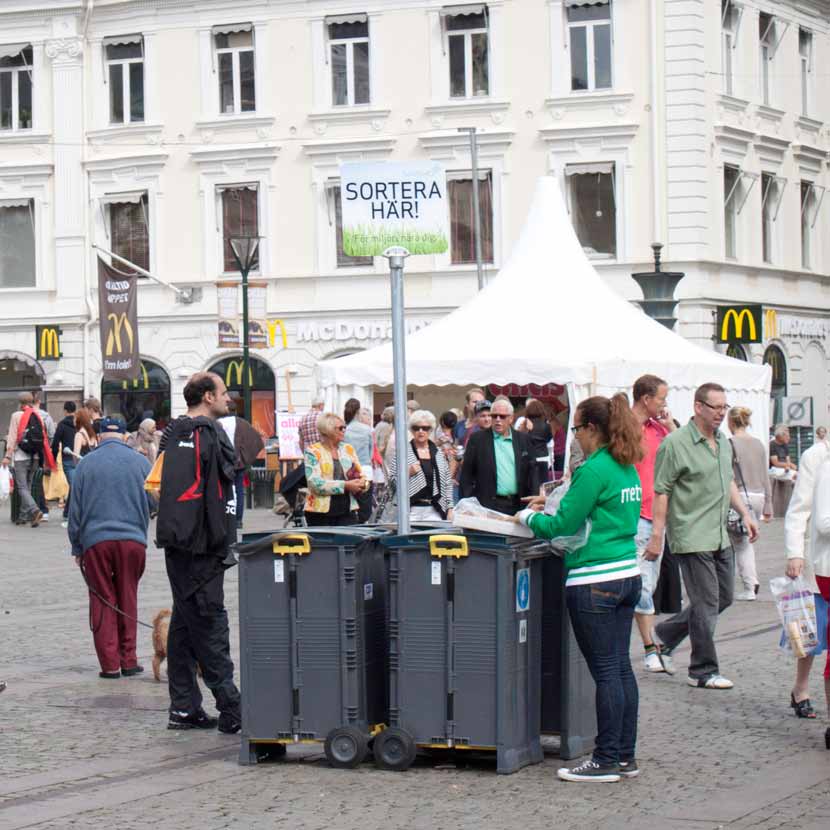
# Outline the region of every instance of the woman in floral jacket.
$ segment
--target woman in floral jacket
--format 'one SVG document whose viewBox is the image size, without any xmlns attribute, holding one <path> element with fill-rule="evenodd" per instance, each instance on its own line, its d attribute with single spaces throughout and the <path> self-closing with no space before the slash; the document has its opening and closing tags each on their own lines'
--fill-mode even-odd
<svg viewBox="0 0 830 830">
<path fill-rule="evenodd" d="M 368 489 L 369 481 L 364 475 L 354 448 L 343 441 L 345 426 L 343 419 L 335 413 L 323 413 L 319 417 L 316 425 L 322 439 L 305 449 L 305 468 L 308 490 L 305 508 L 305 518 L 309 526 L 333 526 L 357 524 L 357 502 L 354 496 Z"/>
</svg>

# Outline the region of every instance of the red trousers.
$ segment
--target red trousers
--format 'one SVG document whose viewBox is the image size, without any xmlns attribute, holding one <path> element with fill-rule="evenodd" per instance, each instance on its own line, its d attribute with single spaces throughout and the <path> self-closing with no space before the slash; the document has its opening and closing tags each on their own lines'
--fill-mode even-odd
<svg viewBox="0 0 830 830">
<path fill-rule="evenodd" d="M 115 672 L 122 668 L 132 668 L 136 666 L 137 597 L 138 583 L 145 569 L 146 547 L 134 541 L 103 541 L 84 551 L 83 564 L 89 586 L 110 604 L 119 608 L 132 619 L 128 619 L 107 606 L 90 591 L 90 623 L 93 633 L 95 649 L 103 672 Z"/>
</svg>

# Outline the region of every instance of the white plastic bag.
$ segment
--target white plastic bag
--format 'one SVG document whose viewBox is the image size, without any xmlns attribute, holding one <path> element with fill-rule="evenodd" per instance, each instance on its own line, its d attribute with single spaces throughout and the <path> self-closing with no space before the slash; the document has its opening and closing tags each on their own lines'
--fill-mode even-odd
<svg viewBox="0 0 830 830">
<path fill-rule="evenodd" d="M 818 637 L 814 593 L 801 576 L 794 579 L 783 576 L 770 580 L 770 589 L 775 599 L 784 631 L 781 641 L 781 649 L 797 658 L 807 657 L 818 646 Z"/>
<path fill-rule="evenodd" d="M 534 533 L 525 526 L 515 521 L 514 517 L 486 508 L 475 498 L 464 498 L 457 503 L 453 511 L 453 524 L 460 528 L 478 530 L 504 535 L 532 538 Z"/>
<path fill-rule="evenodd" d="M 9 498 L 11 490 L 11 475 L 8 466 L 0 466 L 0 503 L 4 502 Z"/>
<path fill-rule="evenodd" d="M 591 531 L 592 523 L 590 519 L 586 519 L 579 531 L 575 535 L 553 538 L 550 543 L 556 551 L 572 552 L 583 547 L 587 542 Z M 544 513 L 553 516 L 557 513 L 562 500 L 570 488 L 570 478 L 551 491 L 545 502 Z"/>
</svg>

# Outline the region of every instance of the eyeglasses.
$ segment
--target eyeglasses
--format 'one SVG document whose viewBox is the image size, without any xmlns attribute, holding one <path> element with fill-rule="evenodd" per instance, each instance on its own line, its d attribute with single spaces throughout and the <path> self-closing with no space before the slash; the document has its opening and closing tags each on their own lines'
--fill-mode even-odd
<svg viewBox="0 0 830 830">
<path fill-rule="evenodd" d="M 415 432 L 428 432 L 430 431 L 430 427 L 425 425 L 418 425 L 412 427 L 412 431 Z"/>
<path fill-rule="evenodd" d="M 580 424 L 572 427 L 571 426 L 571 431 L 574 435 L 575 434 L 580 430 L 587 427 L 589 425 L 587 424 Z"/>
<path fill-rule="evenodd" d="M 492 413 L 491 416 L 492 418 L 502 420 L 508 419 L 511 415 L 507 414 Z"/>
<path fill-rule="evenodd" d="M 716 406 L 709 403 L 705 401 L 699 401 L 704 405 L 714 411 L 722 413 L 726 413 L 730 408 L 730 404 L 725 404 L 721 406 Z"/>
</svg>

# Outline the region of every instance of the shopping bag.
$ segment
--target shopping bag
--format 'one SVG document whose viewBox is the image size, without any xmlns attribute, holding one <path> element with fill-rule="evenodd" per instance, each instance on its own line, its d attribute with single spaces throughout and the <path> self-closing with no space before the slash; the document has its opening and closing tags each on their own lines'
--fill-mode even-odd
<svg viewBox="0 0 830 830">
<path fill-rule="evenodd" d="M 9 468 L 6 466 L 0 466 L 0 503 L 4 502 L 9 498 L 11 491 L 11 474 Z"/>
<path fill-rule="evenodd" d="M 794 579 L 783 576 L 770 580 L 770 589 L 775 599 L 784 631 L 781 644 L 781 649 L 799 659 L 808 656 L 818 646 L 818 633 L 814 594 L 804 579 L 800 576 Z"/>
<path fill-rule="evenodd" d="M 161 492 L 161 484 L 164 456 L 164 452 L 160 452 L 153 465 L 150 472 L 145 480 L 144 489 L 158 500 Z"/>
<path fill-rule="evenodd" d="M 555 551 L 566 553 L 576 551 L 587 543 L 592 527 L 592 522 L 589 517 L 582 525 L 575 535 L 558 537 L 551 540 L 551 545 Z M 557 486 L 548 493 L 543 510 L 545 514 L 555 516 L 563 499 L 570 487 L 570 480 L 567 480 Z"/>
<path fill-rule="evenodd" d="M 44 499 L 47 501 L 59 501 L 66 498 L 69 492 L 69 484 L 62 467 L 62 450 L 60 450 L 56 462 L 56 467 L 50 475 L 44 476 L 43 481 Z"/>
</svg>

